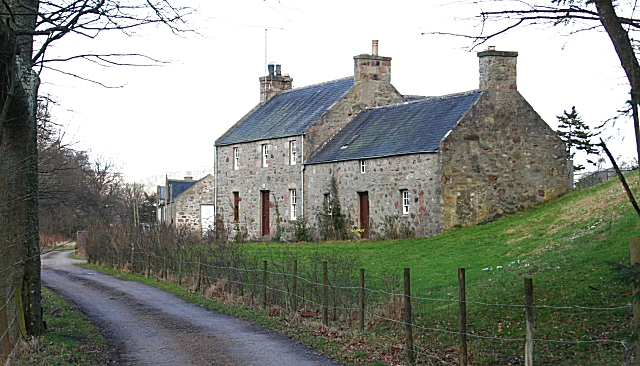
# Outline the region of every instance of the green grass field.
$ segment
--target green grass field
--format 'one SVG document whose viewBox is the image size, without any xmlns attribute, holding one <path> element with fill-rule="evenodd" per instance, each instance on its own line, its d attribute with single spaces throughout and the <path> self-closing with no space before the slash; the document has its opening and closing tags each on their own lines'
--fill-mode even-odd
<svg viewBox="0 0 640 366">
<path fill-rule="evenodd" d="M 299 262 L 348 257 L 350 263 L 365 269 L 367 276 L 367 287 L 394 289 L 399 294 L 402 285 L 401 270 L 406 267 L 411 269 L 412 296 L 437 300 L 416 300 L 415 323 L 429 329 L 418 329 L 429 341 L 429 350 L 442 360 L 440 347 L 450 349 L 456 345 L 457 336 L 446 332 L 458 330 L 458 303 L 452 300 L 458 300 L 457 268 L 466 268 L 469 332 L 482 338 L 470 338 L 470 351 L 479 350 L 474 357 L 481 364 L 520 364 L 523 345 L 521 341 L 501 341 L 493 338 L 519 339 L 524 337 L 524 313 L 522 305 L 524 298 L 524 278 L 533 278 L 536 324 L 536 353 L 549 364 L 590 365 L 623 364 L 627 345 L 615 342 L 630 340 L 630 309 L 624 307 L 631 302 L 630 289 L 613 281 L 612 262 L 625 264 L 629 263 L 629 238 L 640 237 L 640 220 L 633 209 L 619 181 L 614 180 L 589 189 L 574 191 L 560 198 L 482 225 L 457 229 L 434 237 L 426 238 L 371 242 L 367 241 L 290 244 L 267 243 L 251 244 L 250 253 L 261 259 L 296 258 Z M 639 193 L 637 175 L 636 171 L 628 177 L 634 192 Z"/>
<path fill-rule="evenodd" d="M 358 241 L 311 243 L 242 243 L 234 253 L 242 257 L 248 273 L 257 273 L 242 296 L 211 292 L 219 276 L 226 277 L 230 272 L 210 273 L 202 292 L 193 293 L 195 273 L 190 273 L 191 283 L 181 286 L 163 279 L 149 278 L 112 269 L 105 271 L 163 288 L 189 300 L 218 311 L 245 317 L 290 336 L 348 365 L 395 365 L 404 363 L 404 327 L 399 323 L 403 310 L 401 293 L 403 267 L 411 270 L 412 317 L 414 341 L 418 364 L 457 365 L 459 341 L 458 292 L 457 268 L 466 268 L 468 353 L 471 365 L 523 365 L 525 328 L 524 313 L 524 278 L 533 279 L 535 328 L 534 363 L 541 365 L 626 365 L 632 352 L 631 287 L 615 282 L 611 263 L 628 264 L 630 238 L 640 237 L 640 222 L 619 182 L 615 180 L 585 190 L 575 190 L 562 197 L 481 225 L 456 229 L 434 237 L 386 241 Z M 301 301 L 299 306 L 318 315 L 320 286 L 311 283 L 321 283 L 321 262 L 328 260 L 330 285 L 349 287 L 340 304 L 331 303 L 329 327 L 322 326 L 319 317 L 303 318 L 287 310 L 292 296 L 282 294 L 291 285 L 292 259 L 298 260 L 299 275 L 309 284 L 306 289 L 298 287 L 298 295 L 313 301 Z M 361 334 L 357 329 L 356 289 L 359 268 L 365 269 L 367 300 L 366 330 Z M 262 260 L 268 261 L 270 281 L 286 280 L 272 296 L 279 296 L 278 303 L 270 302 L 266 310 L 261 307 Z M 210 244 L 195 247 L 197 253 L 220 253 L 229 244 Z M 640 193 L 637 171 L 628 176 L 633 192 Z M 161 258 L 164 253 L 152 253 Z"/>
</svg>

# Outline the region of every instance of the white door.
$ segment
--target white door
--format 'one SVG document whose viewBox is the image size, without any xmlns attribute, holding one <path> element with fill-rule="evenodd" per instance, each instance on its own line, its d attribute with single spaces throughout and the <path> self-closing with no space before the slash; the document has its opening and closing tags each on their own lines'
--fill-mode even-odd
<svg viewBox="0 0 640 366">
<path fill-rule="evenodd" d="M 208 205 L 204 204 L 200 206 L 201 210 L 200 213 L 202 233 L 204 235 L 210 230 L 215 230 L 215 205 Z"/>
</svg>

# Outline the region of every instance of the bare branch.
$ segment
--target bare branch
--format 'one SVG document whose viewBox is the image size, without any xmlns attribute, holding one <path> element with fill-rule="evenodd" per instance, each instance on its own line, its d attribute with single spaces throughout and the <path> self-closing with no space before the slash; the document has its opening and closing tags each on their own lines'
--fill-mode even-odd
<svg viewBox="0 0 640 366">
<path fill-rule="evenodd" d="M 142 66 L 146 67 L 153 66 L 158 66 L 169 62 L 156 59 L 146 55 L 133 53 L 111 53 L 107 54 L 81 54 L 62 58 L 48 59 L 44 59 L 35 65 L 56 62 L 63 62 L 80 59 L 88 60 L 92 62 L 96 62 L 100 61 L 104 63 L 99 65 L 104 66 Z M 151 63 L 137 63 L 116 61 L 110 58 L 116 58 L 135 57 L 145 59 L 151 61 Z"/>
<path fill-rule="evenodd" d="M 105 84 L 98 81 L 83 77 L 79 75 L 69 72 L 47 66 L 43 66 L 43 68 L 45 68 L 54 71 L 85 81 L 99 85 L 103 87 L 111 89 L 111 88 L 115 89 L 124 87 L 124 85 L 116 86 L 109 86 Z"/>
</svg>

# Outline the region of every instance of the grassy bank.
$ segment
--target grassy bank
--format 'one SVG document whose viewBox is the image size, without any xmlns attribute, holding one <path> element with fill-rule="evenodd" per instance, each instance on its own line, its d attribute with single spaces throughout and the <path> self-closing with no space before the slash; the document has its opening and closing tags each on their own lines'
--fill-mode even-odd
<svg viewBox="0 0 640 366">
<path fill-rule="evenodd" d="M 235 268 L 246 273 L 260 273 L 262 260 L 268 260 L 270 281 L 290 280 L 292 259 L 296 259 L 305 281 L 318 282 L 322 259 L 329 262 L 330 286 L 357 286 L 357 270 L 365 268 L 367 293 L 367 320 L 365 334 L 357 332 L 356 309 L 353 303 L 331 307 L 329 328 L 321 326 L 316 292 L 298 304 L 312 314 L 307 319 L 292 313 L 281 303 L 269 305 L 267 309 L 260 309 L 260 285 L 253 283 L 234 297 L 222 291 L 213 291 L 220 274 L 208 278 L 203 293 L 194 294 L 191 288 L 129 274 L 119 274 L 126 278 L 140 280 L 171 291 L 186 299 L 219 311 L 247 317 L 299 340 L 347 364 L 399 364 L 403 362 L 404 328 L 398 323 L 402 314 L 402 268 L 411 268 L 414 343 L 419 362 L 444 365 L 456 364 L 458 353 L 458 268 L 466 268 L 469 353 L 471 364 L 514 365 L 524 364 L 524 278 L 533 278 L 536 326 L 535 363 L 554 365 L 621 365 L 628 360 L 631 335 L 630 289 L 614 281 L 610 263 L 629 263 L 629 238 L 640 237 L 640 222 L 618 181 L 611 181 L 586 190 L 574 191 L 556 200 L 477 226 L 457 229 L 435 237 L 373 242 L 367 241 L 317 243 L 259 243 L 243 244 L 241 252 L 250 268 Z M 191 262 L 190 286 L 199 275 L 199 266 Z M 639 192 L 636 171 L 629 179 L 634 192 Z M 142 258 L 163 257 L 163 253 L 150 253 Z M 222 263 L 222 277 L 230 276 Z M 150 274 L 163 276 L 157 267 Z M 169 273 L 169 280 L 175 280 L 177 274 Z M 137 267 L 149 266 L 142 261 Z"/>
<path fill-rule="evenodd" d="M 429 300 L 416 300 L 417 324 L 424 326 L 424 333 L 432 344 L 440 344 L 441 349 L 452 349 L 457 344 L 456 336 L 445 331 L 457 331 L 457 303 L 458 293 L 457 267 L 466 268 L 469 329 L 476 337 L 470 337 L 470 350 L 480 350 L 484 355 L 475 354 L 476 359 L 490 364 L 509 363 L 518 364 L 522 346 L 520 341 L 507 342 L 499 339 L 518 339 L 524 336 L 524 313 L 521 305 L 524 299 L 524 278 L 533 278 L 536 320 L 537 355 L 554 364 L 618 364 L 623 362 L 628 345 L 615 342 L 594 342 L 600 340 L 630 340 L 630 310 L 624 306 L 631 302 L 630 289 L 614 282 L 610 263 L 629 263 L 629 238 L 640 237 L 640 222 L 618 181 L 611 181 L 586 190 L 574 191 L 560 198 L 486 224 L 454 230 L 435 237 L 375 242 L 368 241 L 295 244 L 251 244 L 251 253 L 261 259 L 292 258 L 304 261 L 343 256 L 348 253 L 356 264 L 366 270 L 368 287 L 377 288 L 390 288 L 401 294 L 401 268 L 411 268 L 412 295 Z M 630 179 L 634 191 L 638 193 L 637 172 Z"/>
<path fill-rule="evenodd" d="M 103 337 L 99 330 L 92 324 L 86 316 L 73 308 L 68 302 L 45 287 L 42 287 L 42 293 L 43 317 L 47 324 L 47 329 L 43 335 L 20 344 L 17 348 L 17 357 L 15 365 L 103 365 L 107 362 L 104 357 L 104 351 L 105 345 Z"/>
</svg>

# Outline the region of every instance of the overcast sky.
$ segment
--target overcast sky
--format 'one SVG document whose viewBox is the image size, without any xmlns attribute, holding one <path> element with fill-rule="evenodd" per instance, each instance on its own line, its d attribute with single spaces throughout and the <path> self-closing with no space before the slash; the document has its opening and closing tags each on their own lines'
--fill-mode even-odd
<svg viewBox="0 0 640 366">
<path fill-rule="evenodd" d="M 516 30 L 472 51 L 468 50 L 469 40 L 448 36 L 422 35 L 434 31 L 473 33 L 474 22 L 463 19 L 478 12 L 477 6 L 460 4 L 437 5 L 435 1 L 334 1 L 244 0 L 236 1 L 176 1 L 197 7 L 199 12 L 190 25 L 201 34 L 175 36 L 163 29 L 148 28 L 130 37 L 106 33 L 93 40 L 70 37 L 61 41 L 50 53 L 70 54 L 89 51 L 139 53 L 170 62 L 160 67 L 97 67 L 85 62 L 56 66 L 78 75 L 122 88 L 107 88 L 46 70 L 42 74 L 41 94 L 48 94 L 59 102 L 53 111 L 54 119 L 67 126 L 66 139 L 76 141 L 76 147 L 116 161 L 129 181 L 144 181 L 151 177 L 181 177 L 189 170 L 198 179 L 206 172 L 213 172 L 215 140 L 259 102 L 259 77 L 264 74 L 265 60 L 281 63 L 283 72 L 292 76 L 295 88 L 353 75 L 353 55 L 371 52 L 371 40 L 379 40 L 379 55 L 392 57 L 392 84 L 404 95 L 442 95 L 476 89 L 478 85 L 478 61 L 476 53 L 493 44 L 497 50 L 518 51 L 518 90 L 553 129 L 557 126 L 556 116 L 574 106 L 589 125 L 596 126 L 622 108 L 628 92 L 623 72 L 605 32 L 587 32 L 566 37 L 564 28 L 546 31 L 531 27 Z M 633 155 L 633 128 L 629 122 L 619 122 L 608 131 L 617 139 L 609 144 L 615 155 L 629 161 Z"/>
</svg>

